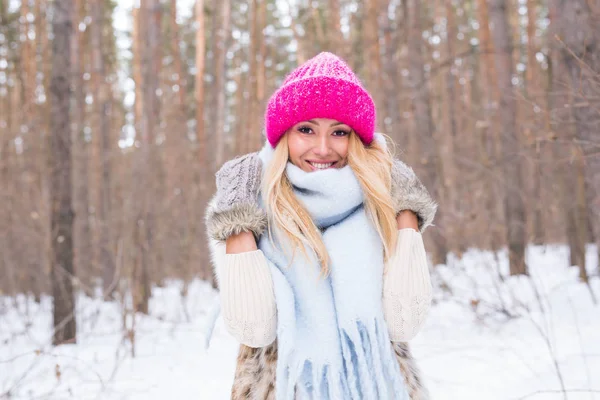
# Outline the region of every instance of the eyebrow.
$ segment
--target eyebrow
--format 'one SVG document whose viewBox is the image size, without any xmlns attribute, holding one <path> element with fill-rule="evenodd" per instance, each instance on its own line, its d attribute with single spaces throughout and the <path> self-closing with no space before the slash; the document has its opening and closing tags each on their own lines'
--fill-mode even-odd
<svg viewBox="0 0 600 400">
<path fill-rule="evenodd" d="M 331 127 L 339 125 L 344 125 L 344 123 L 342 122 L 336 122 L 332 124 L 329 126 Z M 308 122 L 310 122 L 316 125 L 320 125 L 314 120 L 308 120 Z"/>
</svg>

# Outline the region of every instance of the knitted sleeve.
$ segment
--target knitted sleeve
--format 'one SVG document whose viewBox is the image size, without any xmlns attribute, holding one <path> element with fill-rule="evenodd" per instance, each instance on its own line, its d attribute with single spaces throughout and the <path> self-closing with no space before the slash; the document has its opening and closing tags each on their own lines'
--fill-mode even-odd
<svg viewBox="0 0 600 400">
<path fill-rule="evenodd" d="M 414 338 L 422 326 L 430 309 L 432 298 L 432 285 L 425 251 L 421 233 L 411 228 L 398 230 L 398 243 L 394 254 L 389 260 L 387 266 L 387 272 L 384 276 L 383 287 L 383 309 L 390 337 L 393 342 L 405 342 Z"/>
<path fill-rule="evenodd" d="M 276 305 L 271 274 L 265 257 L 261 250 L 256 250 L 237 254 L 226 254 L 220 276 L 220 292 L 223 318 L 227 329 L 239 342 L 250 347 L 263 347 L 269 345 L 275 340 L 277 323 L 276 312 Z"/>
</svg>

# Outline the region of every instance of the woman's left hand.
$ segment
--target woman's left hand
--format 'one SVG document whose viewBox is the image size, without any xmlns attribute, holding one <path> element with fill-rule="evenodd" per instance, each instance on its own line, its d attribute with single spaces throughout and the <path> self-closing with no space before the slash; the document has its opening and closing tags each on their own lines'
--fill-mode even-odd
<svg viewBox="0 0 600 400">
<path fill-rule="evenodd" d="M 412 227 L 412 225 L 404 226 L 405 223 L 409 223 L 410 219 L 405 221 L 406 216 L 401 216 L 406 211 L 410 211 L 417 216 L 418 226 L 418 231 L 422 233 L 432 223 L 437 210 L 437 204 L 430 195 L 428 191 L 409 166 L 396 158 L 393 162 L 391 174 L 392 182 L 391 192 L 394 210 L 397 214 L 398 223 L 405 227 Z"/>
</svg>

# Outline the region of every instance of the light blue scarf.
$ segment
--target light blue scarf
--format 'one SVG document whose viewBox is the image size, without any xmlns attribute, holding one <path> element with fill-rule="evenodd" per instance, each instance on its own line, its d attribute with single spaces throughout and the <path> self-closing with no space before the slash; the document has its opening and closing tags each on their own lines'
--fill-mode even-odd
<svg viewBox="0 0 600 400">
<path fill-rule="evenodd" d="M 275 388 L 277 400 L 293 400 L 296 385 L 302 398 L 327 400 L 348 399 L 392 399 L 405 400 L 409 398 L 398 364 L 394 356 L 382 311 L 383 245 L 363 206 L 363 192 L 357 179 L 350 166 L 306 173 L 289 162 L 285 170 L 295 193 L 322 232 L 322 237 L 330 258 L 330 275 L 326 278 L 320 277 L 320 266 L 313 251 L 307 250 L 309 260 L 298 250 L 291 266 L 286 255 L 292 253 L 289 243 L 276 228 L 272 226 L 273 244 L 266 233 L 260 238 L 258 246 L 265 255 L 271 268 L 277 305 L 278 319 L 277 333 L 278 353 Z M 264 172 L 272 156 L 272 149 L 266 145 L 260 153 Z"/>
</svg>

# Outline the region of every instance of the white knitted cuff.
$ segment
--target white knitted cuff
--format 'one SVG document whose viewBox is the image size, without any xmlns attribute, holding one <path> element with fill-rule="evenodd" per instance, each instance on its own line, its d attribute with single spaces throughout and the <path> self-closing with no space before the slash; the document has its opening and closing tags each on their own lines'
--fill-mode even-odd
<svg viewBox="0 0 600 400">
<path fill-rule="evenodd" d="M 413 338 L 417 334 L 424 322 L 431 305 L 432 295 L 432 287 L 426 254 L 421 233 L 411 228 L 398 230 L 398 242 L 394 254 L 388 262 L 387 271 L 384 277 L 383 288 L 383 308 L 391 341 L 407 341 Z"/>
<path fill-rule="evenodd" d="M 223 317 L 228 331 L 241 343 L 251 347 L 262 347 L 268 345 L 274 341 L 276 336 L 276 305 L 271 274 L 265 257 L 261 250 L 256 250 L 237 254 L 226 254 L 224 264 L 221 273 L 220 288 Z"/>
</svg>

